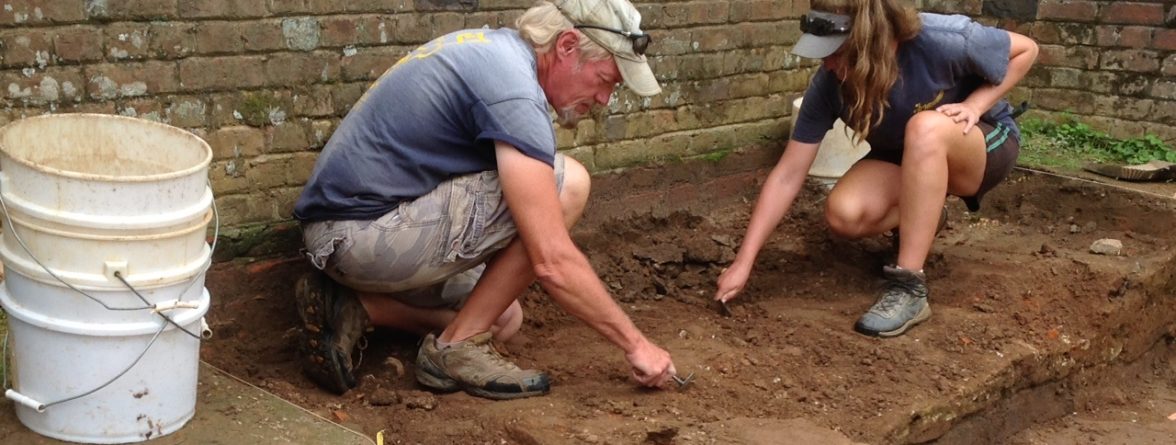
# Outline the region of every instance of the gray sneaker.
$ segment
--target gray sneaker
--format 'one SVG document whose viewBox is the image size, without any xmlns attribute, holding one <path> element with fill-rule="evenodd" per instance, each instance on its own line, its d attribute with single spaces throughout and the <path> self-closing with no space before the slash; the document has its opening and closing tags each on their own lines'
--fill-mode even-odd
<svg viewBox="0 0 1176 445">
<path fill-rule="evenodd" d="M 301 330 L 302 340 L 300 345 L 304 372 L 323 388 L 340 395 L 358 384 L 352 370 L 359 364 L 353 364 L 352 353 L 361 342 L 364 334 L 372 330 L 368 314 L 352 290 L 336 283 L 324 273 L 315 271 L 301 277 L 296 284 L 295 299 L 303 325 Z"/>
<path fill-rule="evenodd" d="M 417 359 L 416 377 L 419 383 L 434 390 L 449 392 L 460 389 L 476 396 L 499 400 L 513 399 L 544 395 L 550 391 L 549 375 L 540 371 L 522 369 L 499 354 L 490 342 L 491 334 L 486 332 L 441 349 L 437 349 L 434 334 L 427 335 L 422 342 Z"/>
<path fill-rule="evenodd" d="M 931 313 L 927 298 L 928 293 L 925 282 L 925 276 L 921 273 L 890 266 L 884 266 L 883 273 L 887 281 L 887 288 L 881 297 L 857 322 L 853 328 L 858 332 L 869 336 L 892 337 L 901 335 L 909 328 L 929 318 Z"/>
</svg>

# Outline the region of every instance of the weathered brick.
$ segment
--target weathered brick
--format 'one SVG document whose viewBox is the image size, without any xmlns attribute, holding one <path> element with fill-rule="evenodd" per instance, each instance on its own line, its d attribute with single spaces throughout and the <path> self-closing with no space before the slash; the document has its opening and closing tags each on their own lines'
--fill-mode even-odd
<svg viewBox="0 0 1176 445">
<path fill-rule="evenodd" d="M 164 20 L 176 17 L 178 0 L 124 0 L 108 1 L 99 1 L 85 2 L 88 17 L 109 20 L 130 20 L 153 19 Z"/>
<path fill-rule="evenodd" d="M 252 223 L 268 222 L 276 219 L 275 211 L 263 196 L 256 196 L 245 194 L 216 195 L 216 203 L 220 216 L 222 226 L 228 226 Z"/>
<path fill-rule="evenodd" d="M 384 43 L 416 45 L 425 43 L 433 38 L 433 33 L 430 26 L 421 26 L 419 17 L 414 15 L 406 14 L 399 14 L 390 16 L 384 18 L 384 25 L 381 36 L 387 38 L 380 41 Z"/>
<path fill-rule="evenodd" d="M 1120 118 L 1138 120 L 1147 120 L 1152 116 L 1153 108 L 1155 102 L 1153 100 L 1107 95 L 1101 95 L 1096 98 L 1095 108 L 1099 110 L 1104 110 L 1113 111 L 1116 117 Z"/>
<path fill-rule="evenodd" d="M 798 26 L 792 26 L 793 22 L 784 22 L 788 25 L 781 26 L 778 21 L 771 23 L 750 23 L 737 25 L 746 31 L 747 37 L 747 45 L 754 47 L 768 47 L 778 45 L 786 45 L 790 47 L 800 38 L 801 34 Z"/>
<path fill-rule="evenodd" d="M 982 5 L 980 0 L 922 0 L 922 5 L 919 10 L 943 13 L 976 15 L 980 14 Z"/>
<path fill-rule="evenodd" d="M 1138 26 L 1126 26 L 1121 30 L 1118 44 L 1125 47 L 1141 49 L 1152 47 L 1152 39 L 1154 32 L 1154 28 Z"/>
<path fill-rule="evenodd" d="M 1095 48 L 1085 47 L 1070 47 L 1054 45 L 1039 45 L 1039 54 L 1037 63 L 1041 65 L 1071 67 L 1069 68 L 1092 69 L 1098 67 L 1099 55 L 1099 50 Z"/>
<path fill-rule="evenodd" d="M 187 57 L 195 52 L 196 45 L 195 40 L 196 36 L 195 25 L 190 23 L 153 23 L 149 30 L 149 47 L 154 57 L 168 59 L 173 59 Z"/>
<path fill-rule="evenodd" d="M 4 2 L 4 7 L 0 9 L 0 26 L 8 25 L 31 26 L 54 24 L 74 23 L 83 21 L 86 17 L 84 2 L 75 0 L 9 0 Z"/>
<path fill-rule="evenodd" d="M 1120 138 L 1133 138 L 1145 133 L 1144 125 L 1140 122 L 1121 119 L 1117 118 L 1092 115 L 1092 116 L 1083 116 L 1082 121 L 1097 130 L 1106 132 L 1113 137 Z"/>
<path fill-rule="evenodd" d="M 1061 44 L 1070 45 L 1094 45 L 1098 40 L 1098 34 L 1095 27 L 1090 26 L 1089 24 L 1067 23 L 1057 23 L 1058 35 Z"/>
<path fill-rule="evenodd" d="M 691 1 L 687 2 L 658 3 L 641 4 L 637 5 L 642 14 L 643 23 L 642 28 L 647 29 L 670 28 L 684 26 L 697 26 L 727 23 L 729 19 L 729 7 L 727 2 L 703 1 Z"/>
<path fill-rule="evenodd" d="M 170 99 L 165 111 L 165 122 L 177 127 L 186 128 L 203 127 L 207 125 L 208 105 L 201 97 L 176 97 Z"/>
<path fill-rule="evenodd" d="M 273 207 L 274 219 L 288 220 L 293 217 L 292 213 L 295 205 L 302 191 L 302 187 L 300 183 L 297 187 L 286 187 L 270 190 L 270 198 L 268 202 L 272 203 Z"/>
<path fill-rule="evenodd" d="M 1055 20 L 1079 22 L 1087 23 L 1095 21 L 1098 14 L 1099 4 L 1093 1 L 1088 1 L 1080 0 L 1076 1 L 1062 0 L 1042 0 L 1039 5 L 1038 14 L 1038 20 Z"/>
<path fill-rule="evenodd" d="M 244 42 L 239 22 L 225 21 L 205 21 L 197 24 L 194 31 L 196 38 L 196 53 L 203 55 L 232 54 L 240 53 L 244 47 Z"/>
<path fill-rule="evenodd" d="M 178 91 L 179 85 L 174 62 L 168 62 L 149 61 L 139 63 L 99 64 L 85 66 L 84 72 L 87 80 L 87 90 L 88 96 L 94 99 L 112 99 L 128 97 L 136 97 L 162 93 L 170 93 Z"/>
<path fill-rule="evenodd" d="M 348 81 L 373 81 L 377 78 L 409 50 L 405 48 L 384 46 L 359 49 L 354 55 L 344 57 L 340 62 L 342 79 Z"/>
<path fill-rule="evenodd" d="M 367 45 L 381 43 L 381 28 L 382 22 L 381 17 L 374 15 L 353 15 L 351 16 L 341 16 L 325 17 L 320 19 L 321 31 L 320 45 L 326 47 L 341 47 L 349 45 Z"/>
<path fill-rule="evenodd" d="M 22 29 L 0 32 L 0 59 L 3 67 L 23 67 L 32 66 L 44 68 L 54 62 L 53 51 L 53 41 L 54 35 L 52 31 L 37 29 Z"/>
<path fill-rule="evenodd" d="M 480 10 L 520 9 L 528 9 L 536 3 L 530 0 L 480 0 L 478 4 Z M 408 0 L 401 0 L 406 2 Z"/>
<path fill-rule="evenodd" d="M 364 83 L 356 83 L 343 83 L 335 84 L 332 94 L 332 100 L 334 105 L 336 115 L 345 115 L 366 90 L 368 84 Z"/>
<path fill-rule="evenodd" d="M 1146 25 L 1162 25 L 1164 21 L 1164 14 L 1163 5 L 1159 3 L 1150 3 L 1114 1 L 1107 3 L 1102 9 L 1098 17 L 1103 23 Z"/>
<path fill-rule="evenodd" d="M 140 60 L 152 56 L 149 44 L 151 36 L 149 24 L 128 22 L 123 22 L 102 26 L 103 39 L 105 43 L 107 55 L 111 61 L 130 60 Z"/>
<path fill-rule="evenodd" d="M 240 159 L 214 161 L 210 166 L 209 171 L 209 179 L 213 192 L 215 196 L 243 193 L 247 193 L 250 189 L 251 185 L 249 179 L 245 177 L 245 171 L 248 163 Z"/>
<path fill-rule="evenodd" d="M 58 61 L 66 63 L 87 62 L 103 59 L 102 48 L 103 39 L 101 31 L 94 27 L 82 26 L 72 26 L 57 29 L 54 38 L 54 52 Z"/>
<path fill-rule="evenodd" d="M 253 159 L 249 161 L 250 164 L 245 173 L 247 177 L 257 190 L 266 190 L 287 185 L 288 179 L 287 173 L 289 170 L 292 155 L 288 154 L 282 154 L 280 155 L 264 155 Z"/>
<path fill-rule="evenodd" d="M 1082 75 L 1083 71 L 1069 68 L 1056 68 L 1048 70 L 1049 76 L 1048 86 L 1056 88 L 1060 88 L 1077 89 L 1082 87 Z"/>
<path fill-rule="evenodd" d="M 179 75 L 180 83 L 184 91 L 222 90 L 242 88 L 255 88 L 265 85 L 264 62 L 265 58 L 260 56 L 239 56 L 235 57 L 195 57 L 179 60 Z"/>
<path fill-rule="evenodd" d="M 313 145 L 314 143 L 313 149 L 321 149 L 329 139 L 337 127 L 338 122 L 335 120 L 317 120 L 312 122 L 310 131 L 310 135 Z"/>
<path fill-rule="evenodd" d="M 1176 100 L 1176 81 L 1169 79 L 1164 79 L 1158 81 L 1153 85 L 1149 94 L 1155 98 L 1167 100 Z"/>
<path fill-rule="evenodd" d="M 310 177 L 317 159 L 317 153 L 294 153 L 289 162 L 289 167 L 287 171 L 287 185 L 293 185 L 298 186 L 306 183 Z"/>
<path fill-rule="evenodd" d="M 238 159 L 246 159 L 255 157 L 262 154 L 264 150 L 266 135 L 265 130 L 247 126 L 235 125 L 220 128 L 209 133 L 206 139 L 213 151 L 215 160 Z"/>
<path fill-rule="evenodd" d="M 309 121 L 303 120 L 287 120 L 286 122 L 266 128 L 266 139 L 267 153 L 281 153 L 302 151 L 306 150 L 312 145 L 307 132 Z"/>
<path fill-rule="evenodd" d="M 243 40 L 245 50 L 253 52 L 266 51 L 273 51 L 286 49 L 286 45 L 285 38 L 282 32 L 281 24 L 281 20 L 262 20 L 260 21 L 237 22 L 240 29 L 240 34 Z"/>
<path fill-rule="evenodd" d="M 1176 29 L 1172 29 L 1156 29 L 1154 36 L 1154 49 L 1172 51 L 1176 51 Z"/>
<path fill-rule="evenodd" d="M 730 7 L 729 20 L 734 23 L 749 21 L 778 20 L 791 17 L 792 5 L 792 0 L 752 0 L 750 1 L 742 1 L 730 2 Z"/>
<path fill-rule="evenodd" d="M 305 13 L 310 12 L 310 10 L 307 4 L 307 0 L 266 0 L 266 4 L 270 15 L 281 15 Z"/>
<path fill-rule="evenodd" d="M 289 85 L 305 85 L 330 82 L 338 79 L 340 70 L 340 58 L 335 52 L 318 51 L 307 53 L 281 53 L 272 55 L 267 58 L 264 68 L 269 85 L 277 87 Z"/>
<path fill-rule="evenodd" d="M 485 11 L 466 14 L 463 29 L 476 29 L 485 27 L 496 28 L 514 27 L 514 23 L 523 11 Z"/>
<path fill-rule="evenodd" d="M 213 0 L 185 0 L 180 2 L 177 10 L 180 17 L 185 18 L 222 18 L 231 19 L 264 17 L 268 12 L 266 3 L 261 1 Z"/>
<path fill-rule="evenodd" d="M 0 72 L 0 90 L 5 92 L 4 96 L 11 102 L 17 102 L 26 105 L 43 105 L 53 103 L 64 103 L 81 101 L 85 93 L 83 76 L 80 68 L 75 66 L 68 67 L 49 67 L 44 70 L 36 70 L 30 76 L 18 70 Z"/>
<path fill-rule="evenodd" d="M 320 117 L 333 116 L 334 111 L 331 99 L 331 91 L 329 86 L 325 85 L 314 85 L 303 89 L 292 95 L 292 101 L 291 108 L 294 116 L 307 117 Z"/>
<path fill-rule="evenodd" d="M 282 31 L 287 48 L 293 50 L 307 51 L 312 50 L 318 47 L 321 35 L 321 31 L 320 24 L 317 19 L 308 17 L 300 17 L 283 19 L 281 23 Z"/>
<path fill-rule="evenodd" d="M 432 14 L 431 19 L 433 27 L 430 38 L 456 31 L 464 28 L 465 21 L 464 14 L 449 12 Z"/>
<path fill-rule="evenodd" d="M 1176 76 L 1176 53 L 1170 54 L 1166 57 L 1161 70 L 1161 74 L 1165 76 Z"/>
<path fill-rule="evenodd" d="M 159 122 L 164 122 L 164 113 L 161 101 L 154 97 L 148 98 L 137 98 L 126 100 L 122 100 L 117 103 L 117 114 L 130 117 L 134 117 Z"/>
<path fill-rule="evenodd" d="M 1069 90 L 1047 89 L 1039 89 L 1034 93 L 1035 105 L 1045 110 L 1060 111 L 1067 111 L 1080 114 L 1092 114 L 1095 110 L 1094 105 L 1096 101 L 1097 95 L 1088 92 Z"/>
<path fill-rule="evenodd" d="M 1108 50 L 1103 53 L 1101 58 L 1099 68 L 1107 70 L 1122 70 L 1140 72 L 1151 72 L 1158 71 L 1160 64 L 1159 56 L 1155 51 L 1137 50 L 1132 49 L 1130 50 Z"/>
</svg>

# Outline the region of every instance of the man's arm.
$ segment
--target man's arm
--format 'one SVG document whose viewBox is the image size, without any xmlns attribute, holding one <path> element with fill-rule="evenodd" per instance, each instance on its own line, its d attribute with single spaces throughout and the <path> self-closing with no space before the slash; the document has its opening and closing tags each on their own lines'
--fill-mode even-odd
<svg viewBox="0 0 1176 445">
<path fill-rule="evenodd" d="M 637 381 L 649 386 L 660 386 L 676 372 L 668 353 L 647 340 L 611 297 L 585 256 L 573 243 L 564 222 L 562 208 L 557 194 L 555 178 L 550 166 L 525 155 L 509 144 L 496 142 L 496 151 L 499 175 L 505 200 L 518 229 L 520 237 L 540 284 L 565 310 L 586 323 L 624 351 Z"/>
</svg>

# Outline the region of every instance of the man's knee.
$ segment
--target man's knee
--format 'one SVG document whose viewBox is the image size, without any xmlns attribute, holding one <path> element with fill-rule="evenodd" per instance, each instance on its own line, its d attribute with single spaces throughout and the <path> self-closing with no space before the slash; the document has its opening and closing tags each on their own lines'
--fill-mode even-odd
<svg viewBox="0 0 1176 445">
<path fill-rule="evenodd" d="M 573 224 L 578 220 L 586 205 L 590 193 L 591 179 L 587 170 L 581 163 L 569 157 L 565 157 L 564 176 L 560 198 L 564 212 L 565 220 L 569 226 Z"/>
</svg>

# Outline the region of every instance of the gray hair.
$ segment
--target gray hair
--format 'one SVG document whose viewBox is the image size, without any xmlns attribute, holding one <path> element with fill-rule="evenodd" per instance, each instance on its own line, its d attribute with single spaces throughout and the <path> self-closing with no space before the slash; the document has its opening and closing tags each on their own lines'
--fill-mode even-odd
<svg viewBox="0 0 1176 445">
<path fill-rule="evenodd" d="M 515 25 L 521 37 L 535 48 L 536 53 L 542 54 L 550 51 L 561 32 L 567 30 L 574 30 L 574 26 L 553 3 L 546 1 L 541 1 L 517 19 Z M 602 60 L 612 55 L 603 47 L 581 32 L 581 37 L 579 45 L 584 60 Z"/>
</svg>

